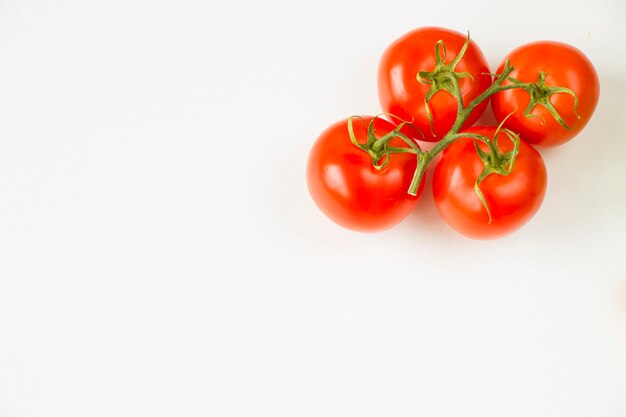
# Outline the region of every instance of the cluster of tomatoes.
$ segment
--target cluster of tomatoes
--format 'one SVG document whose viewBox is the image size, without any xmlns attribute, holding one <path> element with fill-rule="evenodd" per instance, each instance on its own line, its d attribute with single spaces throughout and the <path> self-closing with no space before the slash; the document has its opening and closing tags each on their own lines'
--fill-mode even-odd
<svg viewBox="0 0 626 417">
<path fill-rule="evenodd" d="M 431 181 L 435 204 L 444 221 L 460 233 L 471 238 L 486 239 L 503 236 L 521 227 L 537 212 L 545 195 L 547 175 L 543 159 L 533 146 L 554 147 L 569 141 L 583 129 L 594 112 L 599 96 L 599 78 L 589 59 L 578 49 L 560 42 L 542 41 L 522 45 L 508 54 L 494 74 L 490 72 L 483 54 L 469 36 L 442 28 L 426 27 L 409 32 L 391 44 L 381 58 L 378 71 L 378 92 L 383 113 L 377 116 L 354 116 L 334 124 L 322 133 L 311 149 L 307 167 L 308 188 L 315 203 L 335 223 L 354 231 L 373 232 L 388 229 L 408 216 L 417 203 L 424 184 L 426 167 L 432 162 L 437 163 Z M 474 126 L 490 102 L 497 123 L 492 126 Z M 430 150 L 423 150 L 419 142 L 431 142 Z"/>
</svg>

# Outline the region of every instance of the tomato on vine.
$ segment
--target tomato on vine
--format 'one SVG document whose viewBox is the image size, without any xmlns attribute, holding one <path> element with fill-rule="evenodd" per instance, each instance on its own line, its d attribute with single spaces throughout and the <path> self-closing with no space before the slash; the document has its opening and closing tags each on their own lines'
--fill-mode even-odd
<svg viewBox="0 0 626 417">
<path fill-rule="evenodd" d="M 386 229 L 403 220 L 412 210 L 422 191 L 426 168 L 441 153 L 433 178 L 434 201 L 444 221 L 461 234 L 476 239 L 492 239 L 511 233 L 525 224 L 540 209 L 546 190 L 547 178 L 546 167 L 540 154 L 521 138 L 544 146 L 553 146 L 566 142 L 583 129 L 597 105 L 599 90 L 597 74 L 588 59 L 576 48 L 555 42 L 537 42 L 520 47 L 507 56 L 492 81 L 484 57 L 476 45 L 459 33 L 439 28 L 422 28 L 410 32 L 396 41 L 385 52 L 379 65 L 378 88 L 381 105 L 394 124 L 377 116 L 352 117 L 337 123 L 322 133 L 312 148 L 307 164 L 307 182 L 311 196 L 322 212 L 338 224 L 352 230 L 373 232 Z M 499 125 L 472 127 L 490 100 Z M 421 150 L 416 143 L 417 131 L 422 135 L 419 139 L 436 142 L 429 150 Z"/>
<path fill-rule="evenodd" d="M 478 46 L 465 35 L 451 30 L 433 27 L 424 27 L 412 31 L 399 38 L 386 49 L 380 61 L 378 72 L 378 90 L 380 103 L 384 112 L 394 114 L 405 120 L 410 121 L 423 132 L 425 141 L 439 141 L 445 136 L 456 120 L 459 101 L 466 105 L 487 89 L 492 81 L 487 63 Z M 486 108 L 487 100 L 475 107 L 463 125 L 468 127 L 477 120 Z"/>
<path fill-rule="evenodd" d="M 511 113 L 504 126 L 518 133 L 529 143 L 547 147 L 557 146 L 570 140 L 582 130 L 590 119 L 596 107 L 599 97 L 599 82 L 597 73 L 589 59 L 579 50 L 567 44 L 550 41 L 540 41 L 523 45 L 509 53 L 496 72 L 501 73 L 507 60 L 515 68 L 504 85 L 509 85 L 513 83 L 526 84 L 526 88 L 516 88 L 496 93 L 491 99 L 491 105 L 496 119 L 500 122 Z"/>
<path fill-rule="evenodd" d="M 414 196 L 407 193 L 416 170 L 418 146 L 414 139 L 407 136 L 403 132 L 410 131 L 404 123 L 395 125 L 379 117 L 365 116 L 349 118 L 336 123 L 324 131 L 314 144 L 310 152 L 307 165 L 307 182 L 310 193 L 315 203 L 324 214 L 336 223 L 348 229 L 364 232 L 382 231 L 391 227 L 403 220 L 412 210 L 417 202 L 423 187 L 423 180 Z"/>
<path fill-rule="evenodd" d="M 500 237 L 510 233 L 522 226 L 537 212 L 544 198 L 547 182 L 547 175 L 545 165 L 541 156 L 534 148 L 509 131 L 501 130 L 494 126 L 481 126 L 469 128 L 459 133 L 459 138 L 444 150 L 433 174 L 433 197 L 438 210 L 445 222 L 458 232 L 468 237 L 476 239 L 490 239 Z"/>
</svg>

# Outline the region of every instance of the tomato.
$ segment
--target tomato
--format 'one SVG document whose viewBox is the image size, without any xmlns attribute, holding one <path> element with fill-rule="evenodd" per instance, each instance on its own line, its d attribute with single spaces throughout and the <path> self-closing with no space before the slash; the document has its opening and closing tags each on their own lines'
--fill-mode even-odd
<svg viewBox="0 0 626 417">
<path fill-rule="evenodd" d="M 539 117 L 525 117 L 524 112 L 530 103 L 530 94 L 522 89 L 512 89 L 497 93 L 490 99 L 495 118 L 500 122 L 509 114 L 515 112 L 505 121 L 504 126 L 520 134 L 527 142 L 547 147 L 557 146 L 570 140 L 584 128 L 595 110 L 599 97 L 599 82 L 597 74 L 591 62 L 581 51 L 567 44 L 550 41 L 540 41 L 520 46 L 507 55 L 497 72 L 501 73 L 504 67 L 504 61 L 509 60 L 514 69 L 510 76 L 524 83 L 536 83 L 542 71 L 545 75 L 545 83 L 547 87 L 564 87 L 572 90 L 578 98 L 578 104 L 576 110 L 574 97 L 567 93 L 551 94 L 550 101 L 569 129 L 562 126 L 544 106 L 538 105 L 532 109 L 531 114 Z M 539 95 L 545 96 L 545 92 L 538 91 Z"/>
<path fill-rule="evenodd" d="M 460 33 L 442 28 L 426 27 L 411 31 L 395 41 L 385 51 L 380 61 L 378 72 L 378 91 L 380 103 L 384 112 L 393 114 L 416 125 L 423 132 L 425 141 L 438 141 L 447 133 L 455 121 L 457 114 L 457 99 L 447 91 L 438 91 L 430 100 L 428 104 L 433 117 L 433 127 L 432 132 L 424 100 L 432 86 L 418 81 L 418 72 L 423 71 L 431 72 L 436 68 L 435 45 L 440 40 L 444 42 L 446 50 L 444 62 L 448 64 L 458 55 L 466 41 L 466 36 Z M 486 60 L 477 45 L 471 40 L 465 53 L 455 67 L 453 72 L 470 74 L 459 78 L 459 84 L 464 106 L 490 86 L 492 81 Z M 464 126 L 471 126 L 480 116 L 486 108 L 487 99 L 473 110 Z"/>
<path fill-rule="evenodd" d="M 324 214 L 336 223 L 348 229 L 364 232 L 380 231 L 391 227 L 403 220 L 413 209 L 423 188 L 423 180 L 420 185 L 416 196 L 409 195 L 408 191 L 416 166 L 417 156 L 412 153 L 397 153 L 390 156 L 387 164 L 379 170 L 374 167 L 370 155 L 353 144 L 350 138 L 347 119 L 334 124 L 323 132 L 314 144 L 310 152 L 307 165 L 307 182 L 310 193 L 314 201 Z M 353 117 L 353 130 L 358 143 L 366 143 L 367 126 L 374 117 L 366 116 L 361 119 Z M 396 129 L 395 125 L 381 118 L 374 118 L 374 134 L 379 138 Z M 392 146 L 408 148 L 407 144 L 399 138 L 393 138 L 388 144 Z"/>
<path fill-rule="evenodd" d="M 484 167 L 484 163 L 477 154 L 473 139 L 461 138 L 451 144 L 443 152 L 434 172 L 433 181 L 433 195 L 438 210 L 445 221 L 454 229 L 465 236 L 476 239 L 488 239 L 500 237 L 512 232 L 526 223 L 538 211 L 546 192 L 547 173 L 542 157 L 534 148 L 521 140 L 512 171 L 506 177 L 495 173 L 486 177 L 479 186 L 491 213 L 491 224 L 488 212 L 475 191 L 475 184 Z M 464 132 L 481 134 L 493 139 L 497 127 L 489 126 L 467 128 Z M 513 143 L 503 132 L 499 132 L 497 140 L 498 149 L 503 153 L 513 149 Z M 478 142 L 481 150 L 490 151 L 485 143 Z"/>
</svg>

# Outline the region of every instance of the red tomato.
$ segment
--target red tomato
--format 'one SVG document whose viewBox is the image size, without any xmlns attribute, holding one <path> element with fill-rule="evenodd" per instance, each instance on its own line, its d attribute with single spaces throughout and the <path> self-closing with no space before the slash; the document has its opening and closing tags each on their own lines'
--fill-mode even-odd
<svg viewBox="0 0 626 417">
<path fill-rule="evenodd" d="M 460 138 L 443 151 L 442 156 L 435 169 L 433 180 L 433 194 L 438 211 L 446 222 L 459 233 L 474 239 L 488 239 L 500 237 L 512 232 L 527 222 L 539 209 L 545 195 L 547 175 L 543 159 L 535 149 L 521 140 L 517 157 L 512 170 L 507 176 L 492 174 L 485 178 L 479 185 L 491 213 L 491 223 L 486 209 L 476 193 L 474 188 L 476 180 L 483 170 L 484 164 L 477 154 L 473 139 Z M 465 132 L 481 134 L 493 139 L 497 127 L 489 126 L 468 128 Z M 498 149 L 503 153 L 513 149 L 512 141 L 501 131 L 498 135 Z M 488 145 L 479 141 L 479 148 L 488 152 Z"/>
<path fill-rule="evenodd" d="M 545 74 L 545 84 L 548 86 L 569 88 L 578 96 L 578 104 L 575 111 L 573 95 L 565 93 L 553 94 L 549 100 L 570 129 L 564 128 L 544 106 L 536 105 L 531 113 L 539 117 L 527 117 L 523 114 L 530 102 L 530 94 L 522 89 L 513 89 L 495 94 L 491 99 L 493 112 L 498 121 L 502 121 L 508 114 L 515 112 L 505 121 L 504 126 L 516 132 L 529 143 L 550 147 L 559 145 L 570 140 L 582 130 L 592 116 L 599 98 L 599 82 L 597 74 L 591 62 L 581 51 L 569 45 L 551 41 L 540 41 L 521 46 L 510 53 L 499 67 L 498 73 L 502 72 L 505 60 L 509 60 L 514 69 L 510 76 L 524 83 L 537 83 L 541 71 Z"/>
<path fill-rule="evenodd" d="M 432 72 L 436 67 L 435 46 L 440 39 L 444 42 L 446 49 L 446 58 L 444 62 L 448 64 L 458 55 L 466 40 L 466 35 L 446 29 L 431 27 L 427 27 L 414 30 L 404 35 L 389 46 L 382 56 L 378 71 L 378 88 L 379 98 L 383 111 L 412 122 L 423 132 L 425 141 L 438 141 L 449 131 L 457 116 L 457 99 L 446 91 L 438 91 L 428 102 L 432 114 L 434 136 L 432 133 L 424 100 L 431 86 L 420 82 L 417 76 L 420 71 Z M 460 78 L 459 83 L 464 106 L 490 86 L 492 81 L 486 60 L 477 45 L 471 41 L 463 57 L 457 64 L 454 71 L 458 73 L 466 72 L 471 75 Z M 469 126 L 477 120 L 486 108 L 486 100 L 476 107 L 464 125 Z"/>
<path fill-rule="evenodd" d="M 416 165 L 416 155 L 412 153 L 400 153 L 391 155 L 388 163 L 380 171 L 373 167 L 371 156 L 352 143 L 348 131 L 348 120 L 342 120 L 325 130 L 317 140 L 310 151 L 307 167 L 307 182 L 310 193 L 314 201 L 324 214 L 336 223 L 348 229 L 364 232 L 380 231 L 391 227 L 403 220 L 413 209 L 423 188 L 423 180 L 415 196 L 408 195 L 408 191 Z M 353 122 L 354 133 L 359 143 L 365 143 L 368 123 L 372 120 L 372 116 L 366 116 L 361 120 L 354 117 Z M 374 123 L 375 134 L 379 138 L 393 130 L 396 126 L 389 122 L 377 117 Z M 397 137 L 388 142 L 391 146 L 408 148 L 407 144 Z"/>
</svg>

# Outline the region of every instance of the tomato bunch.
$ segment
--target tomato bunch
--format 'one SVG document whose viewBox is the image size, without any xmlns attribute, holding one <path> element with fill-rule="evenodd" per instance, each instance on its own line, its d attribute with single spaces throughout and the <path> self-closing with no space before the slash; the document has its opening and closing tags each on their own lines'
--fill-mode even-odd
<svg viewBox="0 0 626 417">
<path fill-rule="evenodd" d="M 581 51 L 569 45 L 553 41 L 534 42 L 520 46 L 506 56 L 494 74 L 490 72 L 483 53 L 470 37 L 444 28 L 427 27 L 413 30 L 393 42 L 383 53 L 378 70 L 378 91 L 382 112 L 376 116 L 354 116 L 343 120 L 326 129 L 312 146 L 307 163 L 307 184 L 314 202 L 331 220 L 348 229 L 365 232 L 381 231 L 396 225 L 411 213 L 422 192 L 426 168 L 431 162 L 436 163 L 432 180 L 433 197 L 438 210 L 445 222 L 461 234 L 476 239 L 491 239 L 509 234 L 523 225 L 539 210 L 546 192 L 547 174 L 543 158 L 533 146 L 554 147 L 569 141 L 583 129 L 592 116 L 599 98 L 599 80 L 593 65 Z M 490 102 L 497 124 L 492 126 L 474 126 Z M 419 141 L 433 142 L 431 150 L 422 150 Z"/>
</svg>

